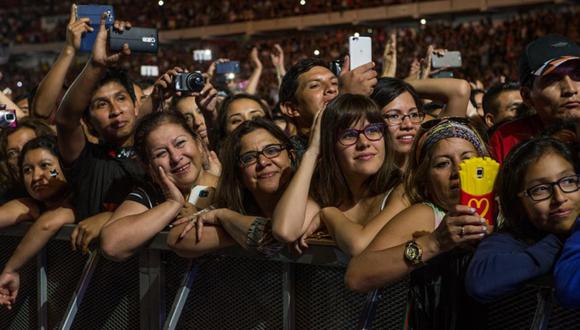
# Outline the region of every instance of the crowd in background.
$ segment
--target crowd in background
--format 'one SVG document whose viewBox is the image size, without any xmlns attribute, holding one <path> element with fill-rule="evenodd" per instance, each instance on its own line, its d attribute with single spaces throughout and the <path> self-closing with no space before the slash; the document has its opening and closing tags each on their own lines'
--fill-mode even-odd
<svg viewBox="0 0 580 330">
<path fill-rule="evenodd" d="M 86 253 L 97 247 L 105 257 L 121 263 L 137 253 L 162 230 L 168 230 L 167 246 L 182 257 L 193 258 L 234 246 L 267 259 L 286 248 L 298 254 L 308 249 L 313 237 L 330 239 L 350 258 L 344 278 L 348 289 L 365 292 L 386 286 L 410 274 L 410 323 L 414 329 L 478 328 L 483 304 L 517 292 L 531 279 L 554 273 L 558 297 L 564 306 L 580 307 L 580 266 L 580 54 L 577 7 L 538 11 L 498 21 L 484 20 L 452 25 L 444 22 L 397 30 L 369 27 L 360 34 L 373 37 L 372 61 L 351 67 L 347 39 L 360 28 L 344 28 L 246 40 L 193 41 L 186 50 L 183 45 L 162 45 L 157 55 L 134 55 L 126 43 L 119 51 L 110 50 L 103 18 L 90 55 L 80 57 L 81 40 L 90 29 L 85 18 L 76 18 L 74 5 L 67 23 L 66 40 L 58 57 L 35 75 L 6 63 L 2 81 L 36 86 L 23 98 L 6 90 L 0 92 L 0 103 L 14 113 L 1 110 L 0 163 L 0 229 L 30 220 L 30 228 L 0 273 L 0 307 L 16 307 L 22 269 L 65 224 L 76 224 L 71 236 L 72 249 Z M 449 50 L 461 50 L 463 61 L 452 77 L 440 77 L 449 69 L 433 67 L 433 59 L 447 55 Z M 466 190 L 468 169 L 479 179 L 494 169 L 498 173 L 483 197 Z M 215 58 L 202 64 L 191 61 L 191 50 L 211 48 Z M 136 79 L 141 65 L 158 65 L 159 77 Z M 231 60 L 240 60 L 240 73 L 219 70 Z M 118 20 L 112 29 L 121 31 L 132 28 L 128 22 Z M 116 5 L 127 10 L 131 2 L 123 1 Z M 474 204 L 463 198 L 484 198 Z M 218 18 L 236 8 L 233 3 Z M 344 0 L 340 6 L 356 6 Z"/>
<path fill-rule="evenodd" d="M 580 35 L 578 24 L 574 24 L 580 14 L 575 6 L 561 11 L 542 10 L 519 15 L 495 22 L 490 20 L 470 21 L 462 24 L 454 25 L 449 22 L 432 22 L 417 28 L 401 28 L 396 30 L 398 42 L 398 55 L 397 76 L 404 77 L 408 75 L 414 61 L 423 58 L 428 45 L 432 44 L 439 48 L 461 51 L 463 63 L 462 68 L 454 70 L 455 76 L 481 82 L 488 87 L 503 77 L 508 80 L 516 80 L 518 70 L 508 61 L 515 61 L 526 43 L 548 32 L 558 33 L 577 40 Z M 277 86 L 274 69 L 269 58 L 274 44 L 279 44 L 284 51 L 287 65 L 293 64 L 303 58 L 313 56 L 315 49 L 320 52 L 319 58 L 329 61 L 342 58 L 346 53 L 347 37 L 355 32 L 373 37 L 373 58 L 380 69 L 382 65 L 382 52 L 391 29 L 387 27 L 350 27 L 319 31 L 295 31 L 290 38 L 285 36 L 262 38 L 255 36 L 249 39 L 223 39 L 183 42 L 163 46 L 157 56 L 142 55 L 131 59 L 132 63 L 124 64 L 134 78 L 140 79 L 140 65 L 150 64 L 159 65 L 159 72 L 164 72 L 176 63 L 182 63 L 192 70 L 205 71 L 211 62 L 193 62 L 192 51 L 196 49 L 211 49 L 214 59 L 227 58 L 240 61 L 243 65 L 240 75 L 242 80 L 250 76 L 252 68 L 248 60 L 252 47 L 257 46 L 260 52 L 259 57 L 263 65 L 262 81 L 259 94 L 271 104 L 276 102 Z M 11 88 L 15 94 L 20 94 L 34 87 L 50 67 L 50 63 L 42 63 L 35 69 L 28 68 L 24 69 L 8 65 L 1 65 L 0 70 L 4 78 L 0 80 L 0 86 Z M 82 68 L 80 62 L 72 71 L 71 77 Z M 22 81 L 24 88 L 16 88 L 16 81 Z M 52 40 L 60 40 L 64 37 L 60 30 L 58 38 Z"/>
<path fill-rule="evenodd" d="M 338 0 L 328 1 L 314 0 L 304 1 L 303 5 L 298 1 L 278 1 L 264 0 L 249 2 L 224 0 L 217 2 L 187 1 L 183 0 L 169 1 L 167 5 L 161 6 L 157 1 L 115 0 L 106 2 L 115 6 L 119 17 L 126 17 L 133 14 L 135 8 L 139 7 L 139 14 L 134 17 L 133 24 L 149 25 L 152 21 L 157 29 L 164 30 L 171 30 L 191 27 L 279 18 L 303 15 L 342 11 L 352 8 L 362 8 L 416 2 L 411 0 L 378 0 L 368 1 Z M 48 0 L 28 3 L 8 1 L 4 2 L 5 6 L 0 9 L 0 20 L 5 23 L 0 28 L 0 42 L 9 40 L 17 44 L 26 43 L 35 43 L 62 40 L 62 31 L 66 25 L 66 19 L 59 19 L 56 25 L 52 27 L 44 27 L 41 21 L 42 17 L 66 17 L 69 7 L 67 2 Z M 96 1 L 80 0 L 77 4 L 92 4 Z"/>
</svg>

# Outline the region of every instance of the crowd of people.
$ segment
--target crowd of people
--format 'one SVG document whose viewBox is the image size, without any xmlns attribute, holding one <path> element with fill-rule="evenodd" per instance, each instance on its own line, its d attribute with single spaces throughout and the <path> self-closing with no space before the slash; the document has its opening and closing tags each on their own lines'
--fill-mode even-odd
<svg viewBox="0 0 580 330">
<path fill-rule="evenodd" d="M 249 2 L 227 0 L 218 2 L 177 0 L 164 1 L 168 4 L 159 5 L 159 1 L 119 0 L 110 0 L 105 3 L 113 5 L 119 17 L 125 17 L 134 16 L 132 23 L 140 25 L 150 25 L 152 21 L 157 29 L 164 30 L 171 30 L 202 26 L 281 18 L 287 17 L 343 11 L 353 8 L 363 8 L 417 2 L 416 0 L 340 0 L 324 1 L 320 0 L 284 1 L 260 0 Z M 4 7 L 0 9 L 0 20 L 5 23 L 0 28 L 0 41 L 7 40 L 17 43 L 35 43 L 62 40 L 62 31 L 66 25 L 66 21 L 61 16 L 66 16 L 69 8 L 69 2 L 48 0 L 29 3 L 9 0 L 4 2 Z M 79 0 L 76 4 L 94 4 L 98 2 L 93 0 Z M 50 24 L 43 23 L 42 18 L 50 20 Z M 135 16 L 135 8 L 139 8 L 139 13 Z"/>
<path fill-rule="evenodd" d="M 392 32 L 396 33 L 398 61 L 396 67 L 397 77 L 406 77 L 419 69 L 418 62 L 425 58 L 428 45 L 434 45 L 438 48 L 461 51 L 463 66 L 452 70 L 456 77 L 482 82 L 486 86 L 490 86 L 504 79 L 512 81 L 517 79 L 517 70 L 509 61 L 516 61 L 524 45 L 534 39 L 549 32 L 565 35 L 576 41 L 580 36 L 580 30 L 575 22 L 579 14 L 577 7 L 572 6 L 554 10 L 539 10 L 522 13 L 498 21 L 489 19 L 470 21 L 458 25 L 448 21 L 431 22 L 421 27 L 403 27 L 395 29 L 388 27 L 343 27 L 330 30 L 293 32 L 291 38 L 284 35 L 264 38 L 257 36 L 242 39 L 222 39 L 194 41 L 182 41 L 178 44 L 164 45 L 156 56 L 144 55 L 134 56 L 122 65 L 130 71 L 132 77 L 140 77 L 140 65 L 157 65 L 161 73 L 180 63 L 189 69 L 205 71 L 213 61 L 205 62 L 192 61 L 192 52 L 197 49 L 211 49 L 214 57 L 240 61 L 242 65 L 238 79 L 244 82 L 251 74 L 256 62 L 249 60 L 253 46 L 258 48 L 257 64 L 263 68 L 258 92 L 272 106 L 276 103 L 278 83 L 276 68 L 270 60 L 270 55 L 277 52 L 274 45 L 280 44 L 287 64 L 295 64 L 301 59 L 314 56 L 314 51 L 318 50 L 318 57 L 326 61 L 342 59 L 346 53 L 348 36 L 357 33 L 373 37 L 373 56 L 379 69 L 383 66 L 383 51 Z M 50 63 L 42 62 L 35 68 L 20 68 L 6 64 L 0 66 L 3 77 L 0 82 L 4 88 L 9 87 L 16 96 L 29 92 L 50 69 Z M 82 68 L 82 62 L 72 68 L 67 81 L 71 81 Z M 44 41 L 64 40 L 66 27 L 62 27 L 58 35 Z M 22 82 L 23 88 L 17 88 L 16 82 Z"/>
<path fill-rule="evenodd" d="M 166 69 L 155 81 L 134 81 L 125 69 L 142 64 L 126 43 L 118 53 L 108 49 L 104 15 L 90 56 L 81 71 L 74 70 L 83 33 L 91 30 L 86 21 L 70 14 L 64 47 L 29 99 L 15 100 L 0 92 L 0 103 L 13 110 L 17 120 L 7 123 L 0 133 L 0 229 L 30 220 L 31 227 L 0 272 L 0 305 L 10 309 L 17 303 L 21 268 L 66 224 L 77 224 L 71 238 L 73 248 L 85 252 L 98 247 L 107 258 L 121 262 L 134 255 L 161 231 L 168 230 L 167 245 L 182 257 L 193 258 L 234 246 L 268 259 L 287 247 L 299 254 L 309 248 L 309 238 L 320 233 L 330 236 L 344 253 L 351 256 L 344 279 L 349 290 L 364 292 L 377 289 L 410 275 L 410 323 L 413 329 L 471 328 L 482 313 L 481 303 L 493 301 L 521 289 L 531 278 L 554 273 L 558 297 L 565 306 L 580 307 L 580 240 L 580 160 L 580 47 L 577 42 L 577 28 L 555 25 L 530 31 L 508 21 L 496 26 L 476 24 L 433 31 L 373 34 L 374 41 L 385 49 L 373 56 L 376 61 L 352 68 L 346 55 L 338 73 L 327 59 L 306 56 L 304 43 L 282 43 L 249 49 L 248 78 L 242 82 L 215 69 L 229 60 L 220 59 L 203 69 L 203 87 L 177 90 L 175 81 L 189 75 L 187 63 L 161 52 L 156 63 Z M 463 162 L 476 157 L 491 157 L 501 165 L 494 189 L 498 206 L 490 220 L 483 211 L 461 203 L 462 184 L 459 173 Z M 467 55 L 460 78 L 436 78 L 431 58 L 447 53 L 431 44 L 465 30 L 473 32 L 469 40 L 490 40 L 486 49 L 457 39 L 451 41 Z M 402 75 L 405 47 L 420 39 L 425 56 Z M 337 38 L 315 46 L 339 57 L 347 51 L 339 40 L 346 39 L 345 30 L 335 31 Z M 260 58 L 269 55 L 273 73 L 265 74 Z M 114 30 L 131 29 L 129 22 L 115 21 Z M 490 39 L 490 30 L 506 39 Z M 244 48 L 231 44 L 231 53 Z M 469 61 L 479 55 L 478 65 Z M 265 84 L 270 93 L 261 93 Z"/>
</svg>

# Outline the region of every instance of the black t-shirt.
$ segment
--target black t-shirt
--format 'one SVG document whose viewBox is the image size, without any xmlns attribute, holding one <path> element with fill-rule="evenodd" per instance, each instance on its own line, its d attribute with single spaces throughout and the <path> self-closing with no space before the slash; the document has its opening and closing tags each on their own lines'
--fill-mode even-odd
<svg viewBox="0 0 580 330">
<path fill-rule="evenodd" d="M 165 198 L 159 186 L 149 181 L 146 181 L 141 183 L 138 187 L 134 188 L 127 196 L 125 200 L 132 201 L 139 203 L 150 209 L 164 202 Z"/>
<path fill-rule="evenodd" d="M 131 158 L 132 153 L 130 148 L 116 149 L 102 145 L 98 145 L 86 142 L 85 147 L 79 157 L 71 164 L 65 168 L 65 175 L 74 188 L 74 205 L 78 219 L 84 219 L 101 212 L 112 211 L 122 202 L 135 185 L 142 181 L 144 177 L 144 171 L 135 160 Z"/>
</svg>

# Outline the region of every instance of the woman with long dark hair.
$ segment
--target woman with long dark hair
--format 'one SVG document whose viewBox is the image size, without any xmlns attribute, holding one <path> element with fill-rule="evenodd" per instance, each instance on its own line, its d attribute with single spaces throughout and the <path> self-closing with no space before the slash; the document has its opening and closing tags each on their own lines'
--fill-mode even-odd
<svg viewBox="0 0 580 330">
<path fill-rule="evenodd" d="M 275 236 L 286 242 L 292 242 L 305 237 L 318 227 L 321 220 L 341 249 L 352 256 L 360 253 L 388 220 L 406 206 L 401 197 L 400 191 L 391 194 L 400 179 L 400 174 L 394 163 L 394 152 L 389 135 L 379 110 L 371 99 L 359 95 L 343 94 L 332 101 L 316 118 L 309 146 L 297 172 L 278 205 L 274 214 L 273 226 Z M 382 211 L 385 216 L 381 218 L 374 217 Z"/>
</svg>

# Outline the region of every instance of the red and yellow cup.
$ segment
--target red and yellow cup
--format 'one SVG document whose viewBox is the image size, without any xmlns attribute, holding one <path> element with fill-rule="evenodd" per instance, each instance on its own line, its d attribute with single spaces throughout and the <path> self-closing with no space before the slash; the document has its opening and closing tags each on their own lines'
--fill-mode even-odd
<svg viewBox="0 0 580 330">
<path fill-rule="evenodd" d="M 461 204 L 474 208 L 481 217 L 485 218 L 488 225 L 494 225 L 494 218 L 497 207 L 494 197 L 493 188 L 499 169 L 499 164 L 494 160 L 488 157 L 477 157 L 463 161 L 460 165 L 461 195 L 460 200 Z"/>
</svg>

